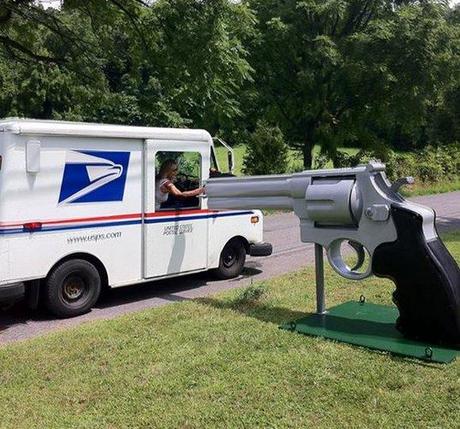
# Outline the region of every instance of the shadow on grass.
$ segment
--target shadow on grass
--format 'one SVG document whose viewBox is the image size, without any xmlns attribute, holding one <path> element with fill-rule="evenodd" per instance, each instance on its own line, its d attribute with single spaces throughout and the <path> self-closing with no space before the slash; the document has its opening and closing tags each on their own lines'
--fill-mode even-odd
<svg viewBox="0 0 460 429">
<path fill-rule="evenodd" d="M 291 324 L 295 322 L 299 323 L 302 318 L 302 324 L 292 325 L 292 330 L 296 329 L 299 333 L 310 334 L 312 330 L 317 335 L 323 337 L 326 329 L 334 332 L 343 334 L 347 336 L 363 335 L 386 338 L 400 338 L 401 336 L 395 328 L 395 324 L 356 319 L 328 314 L 327 317 L 313 313 L 303 312 L 296 311 L 259 302 L 253 302 L 240 304 L 233 301 L 221 301 L 211 297 L 196 299 L 195 301 L 201 304 L 211 306 L 218 309 L 231 310 L 261 321 L 276 324 L 277 326 Z M 309 331 L 305 329 L 308 325 Z"/>
<path fill-rule="evenodd" d="M 285 330 L 309 336 L 314 336 L 351 345 L 355 347 L 361 347 L 373 352 L 388 352 L 397 359 L 412 359 L 419 364 L 423 362 L 413 356 L 411 349 L 415 347 L 439 347 L 443 348 L 447 346 L 437 345 L 428 341 L 416 341 L 404 338 L 395 326 L 395 322 L 366 320 L 350 317 L 343 317 L 339 315 L 328 314 L 327 316 L 301 312 L 274 306 L 258 301 L 241 304 L 236 301 L 223 301 L 210 297 L 193 300 L 198 303 L 218 309 L 229 310 L 265 322 L 272 323 L 278 326 L 284 325 Z M 396 346 L 402 349 L 406 347 L 407 351 L 390 350 Z M 424 361 L 424 364 L 431 365 L 436 363 Z M 454 347 L 446 347 L 455 350 L 460 350 Z"/>
<path fill-rule="evenodd" d="M 245 303 L 241 303 L 233 301 L 224 301 L 211 297 L 206 297 L 193 300 L 200 304 L 223 310 L 230 310 L 261 321 L 280 325 L 287 322 L 308 316 L 311 314 L 292 310 L 286 308 L 278 307 L 255 301 Z"/>
<path fill-rule="evenodd" d="M 458 242 L 460 239 L 460 228 L 457 230 L 455 230 L 448 234 L 444 233 L 441 233 L 441 238 L 444 243 L 453 242 L 451 243 Z"/>
</svg>

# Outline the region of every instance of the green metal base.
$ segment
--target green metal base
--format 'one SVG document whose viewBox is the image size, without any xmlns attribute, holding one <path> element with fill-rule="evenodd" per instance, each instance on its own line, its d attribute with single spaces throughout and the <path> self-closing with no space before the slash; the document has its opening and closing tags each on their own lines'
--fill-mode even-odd
<svg viewBox="0 0 460 429">
<path fill-rule="evenodd" d="M 318 336 L 338 341 L 361 346 L 372 349 L 384 351 L 399 355 L 420 359 L 431 362 L 448 363 L 452 361 L 460 354 L 460 350 L 410 340 L 403 337 L 395 327 L 395 323 L 399 314 L 397 308 L 364 302 L 350 301 L 332 308 L 324 315 L 315 314 L 280 326 L 280 328 L 309 335 Z"/>
</svg>

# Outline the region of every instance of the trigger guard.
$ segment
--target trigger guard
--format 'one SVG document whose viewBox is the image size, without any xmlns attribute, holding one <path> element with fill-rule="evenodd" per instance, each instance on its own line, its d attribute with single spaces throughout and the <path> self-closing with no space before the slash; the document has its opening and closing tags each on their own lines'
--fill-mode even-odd
<svg viewBox="0 0 460 429">
<path fill-rule="evenodd" d="M 351 268 L 351 271 L 354 271 L 360 269 L 363 265 L 365 261 L 365 251 L 364 246 L 360 243 L 352 240 L 348 240 L 348 244 L 356 251 L 358 259 L 354 267 Z"/>
<path fill-rule="evenodd" d="M 355 280 L 360 280 L 364 279 L 368 277 L 372 274 L 372 268 L 370 263 L 367 270 L 363 272 L 358 272 L 354 270 L 360 267 L 362 263 L 357 268 L 356 266 L 352 269 L 344 262 L 340 250 L 340 246 L 343 241 L 346 241 L 346 239 L 337 239 L 331 243 L 327 250 L 327 254 L 328 260 L 333 269 L 340 275 L 348 279 Z"/>
</svg>

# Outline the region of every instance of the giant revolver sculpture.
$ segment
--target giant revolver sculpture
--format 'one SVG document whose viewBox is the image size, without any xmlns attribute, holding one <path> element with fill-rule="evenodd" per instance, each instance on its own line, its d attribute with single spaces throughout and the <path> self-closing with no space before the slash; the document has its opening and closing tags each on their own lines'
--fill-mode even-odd
<svg viewBox="0 0 460 429">
<path fill-rule="evenodd" d="M 456 345 L 460 345 L 460 270 L 455 260 L 450 254 L 437 234 L 435 226 L 435 214 L 432 209 L 406 201 L 398 192 L 399 187 L 410 179 L 401 179 L 392 185 L 385 176 L 385 167 L 382 163 L 372 162 L 367 165 L 353 168 L 306 171 L 289 175 L 281 175 L 210 179 L 206 186 L 209 209 L 238 209 L 261 208 L 292 209 L 300 220 L 301 241 L 319 244 L 326 249 L 329 262 L 337 273 L 347 278 L 359 280 L 372 275 L 390 278 L 397 285 L 392 299 L 400 310 L 397 327 L 406 337 Z M 349 268 L 342 255 L 341 244 L 347 240 L 357 251 L 359 257 L 356 266 Z M 371 260 L 368 269 L 361 269 L 366 251 Z"/>
</svg>

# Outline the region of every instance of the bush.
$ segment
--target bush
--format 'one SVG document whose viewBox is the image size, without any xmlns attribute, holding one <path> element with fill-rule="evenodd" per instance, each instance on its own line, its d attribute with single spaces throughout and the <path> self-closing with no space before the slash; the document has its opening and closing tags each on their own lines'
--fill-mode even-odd
<svg viewBox="0 0 460 429">
<path fill-rule="evenodd" d="M 438 182 L 442 178 L 443 170 L 441 166 L 429 161 L 421 162 L 417 165 L 417 177 L 424 183 L 433 183 Z"/>
<path fill-rule="evenodd" d="M 429 147 L 422 152 L 422 156 L 425 156 L 429 162 L 437 164 L 441 168 L 441 173 L 449 176 L 456 175 L 460 175 L 460 144 L 451 144 L 453 145 L 442 146 L 436 147 L 438 148 Z"/>
<path fill-rule="evenodd" d="M 386 173 L 388 177 L 392 182 L 402 177 L 411 176 L 418 177 L 417 166 L 417 161 L 415 156 L 411 154 L 396 154 L 392 151 L 385 163 L 386 165 Z"/>
<path fill-rule="evenodd" d="M 285 173 L 288 168 L 288 147 L 284 140 L 283 134 L 279 128 L 270 126 L 264 122 L 258 122 L 256 129 L 251 135 L 243 161 L 243 173 L 249 175 L 278 174 Z"/>
<path fill-rule="evenodd" d="M 337 151 L 334 158 L 334 166 L 337 168 L 347 168 L 354 167 L 359 164 L 365 162 L 368 156 L 367 152 L 360 150 L 357 154 L 353 155 L 348 154 L 345 152 Z"/>
<path fill-rule="evenodd" d="M 322 152 L 314 158 L 314 164 L 313 168 L 316 169 L 321 169 L 326 168 L 327 165 L 329 161 L 329 157 L 324 153 Z M 303 169 L 303 164 L 302 167 Z"/>
<path fill-rule="evenodd" d="M 357 154 L 352 156 L 342 152 L 338 151 L 335 161 L 336 167 L 353 167 L 359 164 L 364 164 L 372 160 L 380 160 L 386 164 L 386 174 L 391 181 L 407 176 L 413 176 L 417 181 L 425 183 L 435 183 L 444 180 L 448 180 L 456 179 L 460 174 L 460 144 L 436 147 L 428 147 L 416 154 L 412 153 L 400 154 L 394 152 L 390 150 L 368 151 L 361 150 Z"/>
</svg>

